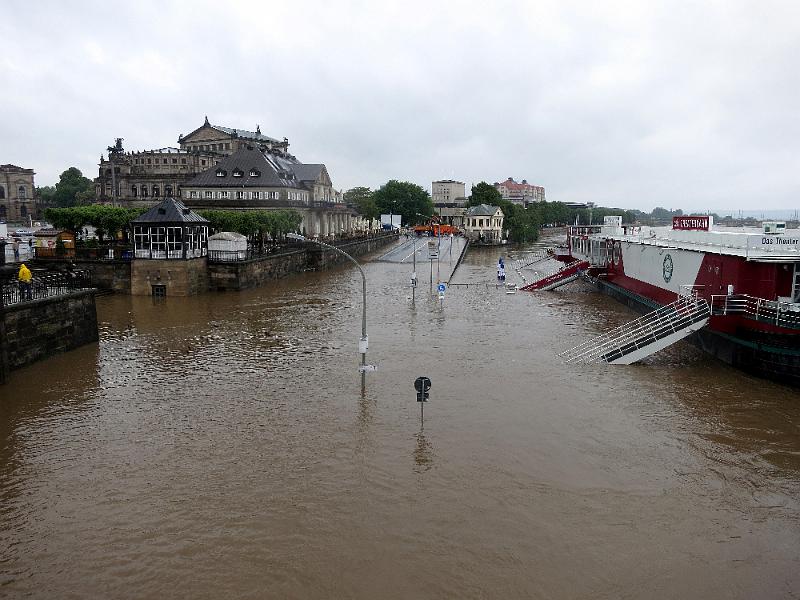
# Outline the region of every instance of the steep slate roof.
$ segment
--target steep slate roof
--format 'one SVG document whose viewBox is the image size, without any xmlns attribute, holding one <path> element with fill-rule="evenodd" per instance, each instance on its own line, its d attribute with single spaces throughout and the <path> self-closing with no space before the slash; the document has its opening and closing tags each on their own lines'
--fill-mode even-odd
<svg viewBox="0 0 800 600">
<path fill-rule="evenodd" d="M 244 188 L 265 187 L 279 187 L 296 188 L 301 187 L 297 181 L 292 179 L 282 178 L 271 162 L 267 160 L 261 151 L 251 146 L 244 146 L 234 153 L 223 159 L 216 165 L 211 167 L 183 185 L 184 188 L 191 187 L 240 187 Z M 251 177 L 250 172 L 253 168 L 259 172 L 259 176 Z M 233 173 L 238 169 L 243 172 L 240 177 L 234 177 Z M 225 172 L 224 177 L 216 174 L 221 170 Z"/>
<path fill-rule="evenodd" d="M 192 211 L 179 201 L 173 198 L 167 198 L 163 201 L 132 221 L 130 222 L 134 224 L 167 223 L 171 224 L 192 223 L 201 224 L 209 222 L 198 214 Z"/>
<path fill-rule="evenodd" d="M 318 179 L 324 168 L 324 164 L 295 164 L 290 167 L 295 174 L 297 181 L 315 181 Z"/>
<path fill-rule="evenodd" d="M 238 151 L 223 159 L 216 165 L 211 167 L 183 185 L 183 187 L 237 187 L 242 188 L 277 187 L 308 189 L 304 183 L 317 181 L 325 166 L 321 164 L 302 164 L 293 159 L 263 152 L 252 146 L 243 146 Z M 261 175 L 251 178 L 250 171 L 255 168 Z M 234 177 L 233 173 L 238 169 L 242 172 L 242 176 Z M 221 177 L 216 174 L 221 170 L 225 172 Z"/>
<path fill-rule="evenodd" d="M 211 127 L 219 131 L 230 135 L 235 134 L 239 137 L 250 139 L 257 141 L 266 141 L 279 143 L 279 140 L 265 135 L 259 131 L 255 132 L 241 129 L 234 129 L 212 124 Z"/>
<path fill-rule="evenodd" d="M 483 204 L 482 204 L 469 208 L 466 214 L 468 216 L 493 216 L 500 207 Z"/>
</svg>

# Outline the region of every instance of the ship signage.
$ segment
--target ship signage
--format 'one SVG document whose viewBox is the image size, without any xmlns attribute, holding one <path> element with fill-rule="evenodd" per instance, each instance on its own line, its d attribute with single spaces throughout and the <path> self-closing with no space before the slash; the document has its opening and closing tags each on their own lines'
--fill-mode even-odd
<svg viewBox="0 0 800 600">
<path fill-rule="evenodd" d="M 709 216 L 675 216 L 673 219 L 673 230 L 694 230 L 709 231 L 711 221 Z"/>
<path fill-rule="evenodd" d="M 766 237 L 766 236 L 761 239 L 761 246 L 774 245 L 786 245 L 795 246 L 800 245 L 800 238 L 795 238 L 779 236 L 774 236 Z"/>
</svg>

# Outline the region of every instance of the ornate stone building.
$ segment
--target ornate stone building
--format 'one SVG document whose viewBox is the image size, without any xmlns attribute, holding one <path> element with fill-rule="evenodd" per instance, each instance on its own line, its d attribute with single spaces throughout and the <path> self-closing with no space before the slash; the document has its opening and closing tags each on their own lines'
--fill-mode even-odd
<svg viewBox="0 0 800 600">
<path fill-rule="evenodd" d="M 150 207 L 167 197 L 179 198 L 191 209 L 264 209 L 295 208 L 303 214 L 303 227 L 309 235 L 330 236 L 361 229 L 366 226 L 343 203 L 342 195 L 335 190 L 324 164 L 303 164 L 289 152 L 289 139 L 278 140 L 262 134 L 258 125 L 255 132 L 211 124 L 206 117 L 202 125 L 187 135 L 178 137 L 179 148 L 164 148 L 139 152 L 125 152 L 119 138 L 115 146 L 108 148 L 108 160 L 101 156 L 99 175 L 95 182 L 97 200 L 131 207 L 138 206 Z M 253 168 L 260 176 L 249 176 Z"/>
<path fill-rule="evenodd" d="M 149 207 L 168 197 L 181 197 L 181 185 L 203 171 L 212 167 L 222 156 L 211 152 L 197 152 L 168 147 L 154 150 L 125 152 L 121 145 L 122 140 L 118 138 L 116 146 L 109 148 L 108 159 L 101 156 L 99 175 L 95 180 L 96 200 L 131 207 Z"/>
<path fill-rule="evenodd" d="M 263 151 L 288 154 L 289 143 L 288 139 L 284 137 L 282 142 L 261 133 L 259 125 L 255 132 L 241 129 L 236 129 L 210 124 L 207 115 L 204 124 L 185 136 L 179 135 L 178 142 L 182 150 L 197 152 L 210 152 L 225 155 L 233 154 L 245 145 L 258 145 Z"/>
<path fill-rule="evenodd" d="M 27 169 L 10 164 L 0 165 L 0 221 L 29 223 L 30 218 L 38 218 L 38 208 L 35 197 L 34 174 L 33 169 Z"/>
<path fill-rule="evenodd" d="M 340 196 L 335 193 L 325 165 L 319 164 L 303 164 L 280 149 L 264 150 L 251 144 L 241 144 L 236 152 L 218 161 L 217 165 L 184 184 L 182 200 L 191 209 L 246 210 L 264 210 L 290 208 L 297 210 L 303 217 L 302 227 L 307 235 L 326 237 L 365 229 L 364 221 L 340 201 Z"/>
</svg>

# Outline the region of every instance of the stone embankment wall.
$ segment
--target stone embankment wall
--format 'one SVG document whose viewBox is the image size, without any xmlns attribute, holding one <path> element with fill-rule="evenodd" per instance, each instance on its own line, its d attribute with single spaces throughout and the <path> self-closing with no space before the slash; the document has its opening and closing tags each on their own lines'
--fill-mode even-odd
<svg viewBox="0 0 800 600">
<path fill-rule="evenodd" d="M 309 270 L 322 270 L 344 262 L 349 262 L 345 257 L 334 251 L 325 249 L 313 243 L 307 243 L 303 248 L 290 252 L 256 258 L 246 261 L 227 263 L 212 263 L 208 265 L 209 277 L 209 289 L 221 291 L 226 290 L 238 290 L 258 287 L 268 281 Z M 340 243 L 336 246 L 354 257 L 363 256 L 394 242 L 399 234 L 388 234 L 360 239 L 347 243 Z"/>
<path fill-rule="evenodd" d="M 98 340 L 98 328 L 94 292 L 89 290 L 72 292 L 67 294 L 14 304 L 0 308 L 0 383 L 4 383 L 8 372 L 46 358 Z"/>
<path fill-rule="evenodd" d="M 206 292 L 209 288 L 209 272 L 207 266 L 207 259 L 205 257 L 186 260 L 136 260 L 132 262 L 131 273 L 131 295 L 153 295 L 153 285 L 164 286 L 166 296 L 191 296 Z"/>
<path fill-rule="evenodd" d="M 200 270 L 198 260 L 184 261 L 141 260 L 131 262 L 118 260 L 98 261 L 73 261 L 77 269 L 91 272 L 93 285 L 99 289 L 125 294 L 151 295 L 151 283 L 162 283 L 167 285 L 167 296 L 200 294 L 206 290 L 215 291 L 247 289 L 257 287 L 268 281 L 309 270 L 322 270 L 348 261 L 344 256 L 311 243 L 307 243 L 299 249 L 237 262 L 208 264 L 207 271 L 204 258 Z M 379 249 L 397 240 L 399 233 L 386 233 L 379 235 L 336 244 L 344 251 L 355 257 L 363 256 Z M 37 261 L 37 266 L 45 266 L 55 269 L 62 269 L 65 263 L 52 261 Z"/>
<path fill-rule="evenodd" d="M 400 235 L 397 233 L 388 233 L 377 236 L 354 240 L 350 242 L 337 244 L 338 248 L 354 257 L 363 256 L 381 248 L 397 240 Z M 348 259 L 337 252 L 322 247 L 315 244 L 308 244 L 308 268 L 319 270 L 323 270 L 332 266 L 345 263 L 350 263 Z"/>
<path fill-rule="evenodd" d="M 280 278 L 293 273 L 299 273 L 306 269 L 307 261 L 306 249 L 290 252 L 264 256 L 245 261 L 226 263 L 212 263 L 208 265 L 209 279 L 209 289 L 218 291 L 247 289 L 258 287 L 268 281 Z"/>
</svg>

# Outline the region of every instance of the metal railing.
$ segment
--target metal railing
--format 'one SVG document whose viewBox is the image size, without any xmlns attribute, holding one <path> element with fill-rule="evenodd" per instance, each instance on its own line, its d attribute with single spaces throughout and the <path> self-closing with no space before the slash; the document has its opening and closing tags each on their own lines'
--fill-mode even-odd
<svg viewBox="0 0 800 600">
<path fill-rule="evenodd" d="M 555 251 L 555 247 L 549 247 L 533 253 L 529 256 L 523 259 L 518 259 L 513 262 L 512 266 L 516 272 L 542 261 L 553 258 Z"/>
<path fill-rule="evenodd" d="M 740 315 L 761 322 L 767 323 L 786 328 L 800 329 L 800 303 L 794 303 L 779 301 L 772 301 L 743 294 L 737 295 L 711 295 L 711 310 L 713 315 Z"/>
<path fill-rule="evenodd" d="M 567 362 L 581 362 L 588 363 L 598 361 L 611 362 L 677 332 L 684 330 L 691 325 L 707 319 L 710 315 L 709 303 L 703 299 L 682 297 L 671 303 L 597 337 L 588 340 L 577 346 L 558 354 Z"/>
<path fill-rule="evenodd" d="M 126 246 L 102 246 L 94 248 L 87 247 L 67 248 L 45 247 L 33 247 L 35 258 L 39 260 L 56 261 L 102 261 L 115 260 L 130 261 L 133 257 L 133 248 Z"/>
<path fill-rule="evenodd" d="M 66 294 L 76 290 L 88 289 L 92 288 L 91 272 L 87 270 L 75 270 L 67 272 L 42 272 L 34 271 L 29 287 L 27 288 L 14 279 L 7 280 L 0 283 L 0 306 L 7 306 L 23 302 Z"/>
<path fill-rule="evenodd" d="M 281 255 L 302 249 L 302 244 L 297 244 L 294 243 L 290 244 L 263 247 L 251 247 L 241 250 L 208 250 L 208 261 L 211 263 L 220 263 L 243 262 L 264 257 Z"/>
</svg>

